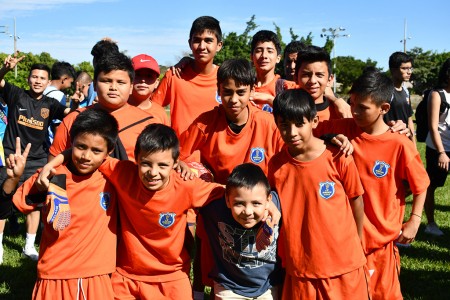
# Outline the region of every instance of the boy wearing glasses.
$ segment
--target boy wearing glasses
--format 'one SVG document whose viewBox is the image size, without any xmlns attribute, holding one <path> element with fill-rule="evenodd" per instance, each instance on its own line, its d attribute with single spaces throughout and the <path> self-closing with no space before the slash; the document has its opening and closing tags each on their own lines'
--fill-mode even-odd
<svg viewBox="0 0 450 300">
<path fill-rule="evenodd" d="M 410 138 L 415 144 L 416 142 L 414 136 L 414 126 L 412 118 L 413 112 L 411 105 L 410 96 L 408 91 L 404 84 L 410 80 L 413 70 L 413 58 L 403 52 L 394 52 L 389 59 L 389 67 L 395 88 L 390 105 L 390 110 L 385 114 L 384 118 L 385 122 L 393 120 L 402 120 L 412 132 Z"/>
</svg>

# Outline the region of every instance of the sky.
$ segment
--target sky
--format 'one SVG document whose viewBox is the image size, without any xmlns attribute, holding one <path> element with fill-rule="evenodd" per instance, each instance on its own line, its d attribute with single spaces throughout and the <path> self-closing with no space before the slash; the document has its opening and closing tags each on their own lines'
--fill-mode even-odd
<svg viewBox="0 0 450 300">
<path fill-rule="evenodd" d="M 346 28 L 340 34 L 349 34 L 351 37 L 338 37 L 335 41 L 335 56 L 351 56 L 364 61 L 369 58 L 378 62 L 377 66 L 386 69 L 389 55 L 396 51 L 403 51 L 404 30 L 406 21 L 406 41 L 407 50 L 416 47 L 439 52 L 450 52 L 450 0 L 434 0 L 422 1 L 414 0 L 332 1 L 328 0 L 310 1 L 271 1 L 229 0 L 223 1 L 173 0 L 169 1 L 105 0 L 0 0 L 0 26 L 7 26 L 9 34 L 0 33 L 0 52 L 12 54 L 14 47 L 14 17 L 16 18 L 17 49 L 35 54 L 47 51 L 54 58 L 75 64 L 92 59 L 90 52 L 93 45 L 99 40 L 107 36 L 118 42 L 119 48 L 130 56 L 146 53 L 154 57 L 160 65 L 172 66 L 186 53 L 190 52 L 188 42 L 190 28 L 193 20 L 202 15 L 209 15 L 219 19 L 223 34 L 231 32 L 243 33 L 250 16 L 255 15 L 255 23 L 260 26 L 250 34 L 262 29 L 275 30 L 274 22 L 280 27 L 284 42 L 290 42 L 289 27 L 295 34 L 306 37 L 311 31 L 313 38 L 313 44 L 321 46 L 325 45 L 325 39 L 320 36 L 323 28 Z M 4 32 L 6 27 L 0 27 L 0 32 Z"/>
</svg>

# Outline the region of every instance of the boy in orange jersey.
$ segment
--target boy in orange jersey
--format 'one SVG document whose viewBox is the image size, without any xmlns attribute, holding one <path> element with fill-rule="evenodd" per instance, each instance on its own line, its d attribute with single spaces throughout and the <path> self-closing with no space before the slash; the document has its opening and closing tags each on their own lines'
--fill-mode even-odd
<svg viewBox="0 0 450 300">
<path fill-rule="evenodd" d="M 212 171 L 215 181 L 224 184 L 234 167 L 245 162 L 251 162 L 260 166 L 266 175 L 269 158 L 282 149 L 283 142 L 271 115 L 256 108 L 248 103 L 254 91 L 255 73 L 250 63 L 244 59 L 231 59 L 223 62 L 217 73 L 217 87 L 222 100 L 222 104 L 207 112 L 200 115 L 180 137 L 181 150 L 180 155 L 181 160 L 191 160 L 190 157 L 195 151 L 200 150 L 201 162 Z"/>
<path fill-rule="evenodd" d="M 128 103 L 141 109 L 147 112 L 155 118 L 159 123 L 171 126 L 167 113 L 161 105 L 151 102 L 151 95 L 158 85 L 159 81 L 160 70 L 158 64 L 154 58 L 149 55 L 144 54 L 140 54 L 132 58 L 132 61 L 135 72 L 135 78 L 134 78 L 132 94 L 128 100 Z"/>
<path fill-rule="evenodd" d="M 317 114 L 320 121 L 332 119 L 337 119 L 342 117 L 351 117 L 351 115 L 345 113 L 345 110 L 348 106 L 343 99 L 336 99 L 330 88 L 333 78 L 331 66 L 331 60 L 329 54 L 322 48 L 315 46 L 307 46 L 297 54 L 297 59 L 295 64 L 297 83 L 300 89 L 305 89 L 312 96 L 316 105 Z"/>
<path fill-rule="evenodd" d="M 98 99 L 98 103 L 89 107 L 98 107 L 106 110 L 110 113 L 117 119 L 119 126 L 119 138 L 113 154 L 116 158 L 134 160 L 134 149 L 137 137 L 147 124 L 158 122 L 155 118 L 144 111 L 127 103 L 130 94 L 133 88 L 133 82 L 135 73 L 131 59 L 122 53 L 117 52 L 110 54 L 104 55 L 96 61 L 96 66 L 94 70 L 94 84 Z M 70 148 L 71 144 L 69 138 L 69 134 L 71 126 L 78 114 L 86 108 L 82 108 L 64 118 L 61 124 L 57 129 L 53 143 L 49 150 L 50 154 L 50 159 L 62 152 L 64 150 Z"/>
<path fill-rule="evenodd" d="M 336 148 L 326 146 L 323 141 L 313 136 L 313 129 L 317 127 L 318 121 L 314 100 L 307 91 L 299 89 L 283 91 L 275 98 L 273 114 L 286 146 L 281 152 L 272 157 L 269 164 L 269 181 L 279 194 L 283 213 L 283 225 L 280 232 L 279 243 L 279 251 L 286 274 L 282 295 L 283 299 L 369 299 L 368 289 L 364 266 L 366 262 L 361 244 L 361 240 L 364 212 L 362 197 L 363 190 L 357 169 L 352 156 L 346 156 Z"/>
<path fill-rule="evenodd" d="M 71 128 L 70 134 L 73 147 L 71 159 L 66 165 L 59 166 L 54 172 L 52 183 L 58 181 L 59 186 L 65 187 L 70 204 L 70 222 L 65 229 L 58 231 L 50 224 L 44 221 L 37 271 L 37 279 L 33 293 L 32 299 L 79 299 L 83 297 L 87 299 L 113 299 L 113 293 L 110 275 L 115 269 L 117 240 L 116 236 L 117 212 L 115 191 L 113 187 L 97 169 L 112 150 L 118 134 L 118 127 L 116 119 L 105 111 L 97 109 L 89 109 L 79 114 Z M 19 188 L 11 200 L 18 209 L 25 213 L 39 209 L 43 206 L 43 215 L 46 219 L 51 212 L 64 208 L 56 200 L 47 204 L 46 197 L 46 190 L 50 192 L 49 181 L 37 181 L 38 173 L 36 173 Z M 50 203 L 56 205 L 56 209 L 50 207 Z"/>
<path fill-rule="evenodd" d="M 219 21 L 212 17 L 208 16 L 203 16 L 196 19 L 193 23 L 190 31 L 189 40 L 189 45 L 195 60 L 189 60 L 189 64 L 184 68 L 180 79 L 170 70 L 168 70 L 152 97 L 152 101 L 163 106 L 170 105 L 171 115 L 171 124 L 178 136 L 187 129 L 194 119 L 204 112 L 214 108 L 220 101 L 217 91 L 216 78 L 218 66 L 213 64 L 214 56 L 222 48 L 222 34 Z"/>
<path fill-rule="evenodd" d="M 383 122 L 383 117 L 390 108 L 389 104 L 394 88 L 392 81 L 385 74 L 372 70 L 368 70 L 355 81 L 350 91 L 353 119 L 332 120 L 321 122 L 315 134 L 332 131 L 342 133 L 352 140 L 354 151 L 353 155 L 358 169 L 365 192 L 363 196 L 365 217 L 363 232 L 363 245 L 367 260 L 367 265 L 371 275 L 370 288 L 373 299 L 402 299 L 399 280 L 400 262 L 399 254 L 395 242 L 410 244 L 415 237 L 420 224 L 426 191 L 429 184 L 429 180 L 417 150 L 414 145 L 406 136 L 392 133 L 389 127 Z M 413 195 L 412 213 L 406 222 L 402 224 L 405 210 L 405 181 L 408 183 Z"/>
<path fill-rule="evenodd" d="M 272 106 L 273 100 L 277 94 L 286 89 L 291 89 L 296 87 L 295 82 L 281 79 L 280 75 L 276 74 L 275 73 L 276 64 L 280 62 L 281 58 L 281 45 L 278 36 L 274 32 L 267 30 L 261 30 L 254 35 L 251 42 L 251 59 L 256 70 L 256 81 L 255 92 L 252 98 L 253 102 L 261 109 L 270 112 L 272 111 Z"/>
</svg>

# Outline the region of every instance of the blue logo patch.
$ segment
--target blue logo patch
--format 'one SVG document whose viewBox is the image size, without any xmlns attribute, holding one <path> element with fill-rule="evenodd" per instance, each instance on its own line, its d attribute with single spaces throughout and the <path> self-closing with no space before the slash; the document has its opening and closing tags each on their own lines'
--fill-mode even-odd
<svg viewBox="0 0 450 300">
<path fill-rule="evenodd" d="M 220 104 L 222 104 L 222 101 L 220 95 L 219 96 L 218 91 L 216 91 L 216 95 L 215 100 Z"/>
<path fill-rule="evenodd" d="M 273 113 L 273 109 L 270 105 L 266 104 L 264 104 L 262 108 L 262 110 L 270 113 Z"/>
<path fill-rule="evenodd" d="M 327 182 L 323 182 L 319 183 L 319 193 L 321 197 L 327 200 L 333 196 L 335 192 L 335 184 L 334 182 L 326 181 Z"/>
<path fill-rule="evenodd" d="M 110 193 L 106 192 L 102 192 L 101 194 L 100 192 L 100 206 L 106 211 L 108 208 L 110 204 Z"/>
<path fill-rule="evenodd" d="M 264 159 L 264 155 L 265 151 L 263 148 L 255 147 L 257 148 L 251 148 L 250 157 L 251 161 L 256 164 L 257 164 L 261 163 Z"/>
<path fill-rule="evenodd" d="M 376 161 L 374 166 L 372 170 L 373 174 L 378 178 L 381 178 L 387 175 L 388 171 L 388 170 L 390 167 L 390 165 L 382 161 Z"/>
<path fill-rule="evenodd" d="M 176 214 L 174 213 L 160 213 L 159 216 L 159 223 L 162 227 L 167 228 L 173 225 L 175 221 L 175 218 Z"/>
</svg>

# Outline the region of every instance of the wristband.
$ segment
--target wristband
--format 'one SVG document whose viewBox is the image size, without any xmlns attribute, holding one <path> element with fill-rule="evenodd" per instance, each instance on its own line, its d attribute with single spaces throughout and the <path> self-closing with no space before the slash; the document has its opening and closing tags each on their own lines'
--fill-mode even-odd
<svg viewBox="0 0 450 300">
<path fill-rule="evenodd" d="M 419 215 L 414 213 L 411 213 L 411 216 L 416 216 L 420 218 L 421 220 L 422 216 Z"/>
</svg>

